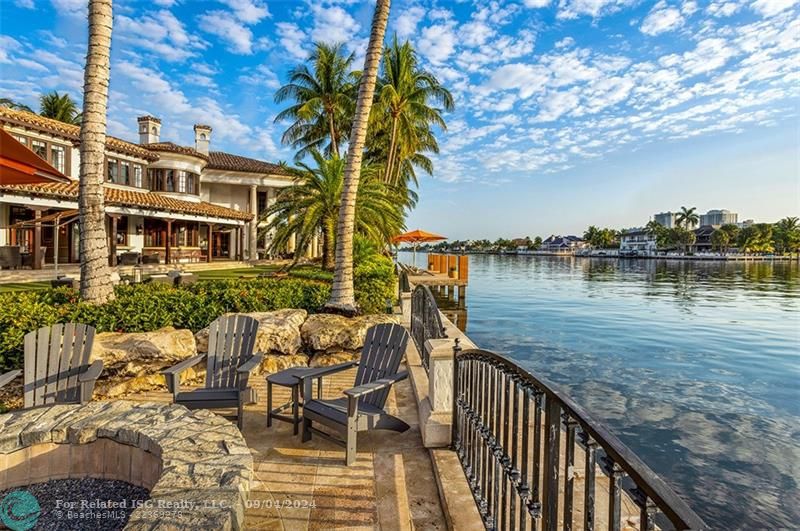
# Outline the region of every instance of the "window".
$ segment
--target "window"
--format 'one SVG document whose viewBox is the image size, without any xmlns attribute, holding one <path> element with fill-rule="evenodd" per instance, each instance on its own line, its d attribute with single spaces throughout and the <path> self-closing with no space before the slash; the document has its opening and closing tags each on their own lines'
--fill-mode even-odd
<svg viewBox="0 0 800 531">
<path fill-rule="evenodd" d="M 31 140 L 31 150 L 44 160 L 47 160 L 47 145 L 45 142 L 37 140 Z"/>
<path fill-rule="evenodd" d="M 168 168 L 165 172 L 165 181 L 166 185 L 165 187 L 165 191 L 170 192 L 175 192 L 175 171 Z"/>
<path fill-rule="evenodd" d="M 17 135 L 14 135 L 14 139 L 15 138 L 22 144 L 26 146 L 28 145 L 28 141 L 26 137 Z"/>
<path fill-rule="evenodd" d="M 134 165 L 133 186 L 141 188 L 143 187 L 143 173 L 141 165 Z"/>
<path fill-rule="evenodd" d="M 124 246 L 128 244 L 128 216 L 122 216 L 117 220 L 116 235 L 116 244 Z"/>
<path fill-rule="evenodd" d="M 50 152 L 51 157 L 50 158 L 52 166 L 61 172 L 64 172 L 65 166 L 65 149 L 61 146 L 51 145 Z"/>
<path fill-rule="evenodd" d="M 187 172 L 180 169 L 177 173 L 177 186 L 176 191 L 183 193 L 187 192 L 186 183 Z"/>
<path fill-rule="evenodd" d="M 130 164 L 127 162 L 120 162 L 120 171 L 121 169 L 119 184 L 129 185 L 131 184 L 130 177 Z"/>
<path fill-rule="evenodd" d="M 119 169 L 117 160 L 113 159 L 108 159 L 107 164 L 108 169 L 107 180 L 108 182 L 117 183 L 118 181 Z"/>
<path fill-rule="evenodd" d="M 191 173 L 187 173 L 187 191 L 188 193 L 197 194 L 196 186 L 195 181 L 196 183 L 195 174 Z"/>
</svg>

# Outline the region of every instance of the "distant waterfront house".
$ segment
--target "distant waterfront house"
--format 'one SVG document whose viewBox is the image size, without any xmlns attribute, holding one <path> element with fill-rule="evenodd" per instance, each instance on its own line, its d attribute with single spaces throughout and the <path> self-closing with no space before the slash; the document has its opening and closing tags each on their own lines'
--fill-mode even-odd
<svg viewBox="0 0 800 531">
<path fill-rule="evenodd" d="M 177 262 L 256 259 L 258 249 L 269 244 L 269 235 L 261 242 L 257 242 L 258 214 L 274 201 L 280 189 L 293 184 L 290 175 L 279 165 L 238 155 L 210 150 L 212 127 L 198 124 L 194 126 L 195 147 L 160 141 L 161 121 L 153 116 L 143 116 L 138 119 L 139 144 L 134 144 L 111 136 L 107 136 L 105 170 L 106 229 L 109 236 L 110 262 L 115 265 L 118 254 L 132 251 L 158 258 L 160 262 Z M 0 246 L 19 246 L 22 252 L 33 254 L 35 267 L 41 267 L 40 253 L 46 262 L 53 262 L 56 252 L 60 263 L 77 262 L 79 238 L 75 212 L 77 208 L 79 166 L 78 127 L 27 112 L 0 107 L 0 126 L 25 146 L 69 178 L 70 182 L 29 185 L 0 185 Z M 308 254 L 316 254 L 317 245 Z"/>
<path fill-rule="evenodd" d="M 693 251 L 697 253 L 702 253 L 711 252 L 713 249 L 712 236 L 716 230 L 715 226 L 707 225 L 701 225 L 700 227 L 694 230 L 695 236 L 695 242 L 692 247 Z"/>
<path fill-rule="evenodd" d="M 554 252 L 570 252 L 585 248 L 589 245 L 585 240 L 573 235 L 568 235 L 564 236 L 560 235 L 551 235 L 542 242 L 541 251 Z"/>
<path fill-rule="evenodd" d="M 710 210 L 705 214 L 700 215 L 699 220 L 699 224 L 701 227 L 707 225 L 717 227 L 727 224 L 738 224 L 738 214 L 724 209 L 717 209 L 715 210 Z"/>
<path fill-rule="evenodd" d="M 648 256 L 657 254 L 657 244 L 656 237 L 648 232 L 642 227 L 628 229 L 623 231 L 620 242 L 620 255 L 631 255 Z"/>
</svg>

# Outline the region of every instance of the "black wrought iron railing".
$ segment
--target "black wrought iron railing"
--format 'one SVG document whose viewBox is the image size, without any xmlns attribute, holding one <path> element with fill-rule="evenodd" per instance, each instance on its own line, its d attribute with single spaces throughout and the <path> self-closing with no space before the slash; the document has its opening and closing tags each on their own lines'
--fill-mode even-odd
<svg viewBox="0 0 800 531">
<path fill-rule="evenodd" d="M 423 365 L 427 371 L 429 367 L 429 356 L 425 348 L 425 342 L 430 339 L 438 339 L 447 337 L 442 322 L 440 313 L 435 300 L 429 288 L 424 285 L 417 285 L 412 293 L 411 308 L 411 335 L 421 356 Z"/>
<path fill-rule="evenodd" d="M 458 455 L 486 528 L 490 530 L 540 530 L 545 531 L 606 528 L 613 531 L 636 524 L 640 530 L 668 529 L 706 529 L 704 522 L 667 484 L 601 423 L 592 418 L 583 408 L 551 385 L 502 356 L 483 350 L 459 350 L 456 342 L 454 365 L 453 446 Z"/>
</svg>

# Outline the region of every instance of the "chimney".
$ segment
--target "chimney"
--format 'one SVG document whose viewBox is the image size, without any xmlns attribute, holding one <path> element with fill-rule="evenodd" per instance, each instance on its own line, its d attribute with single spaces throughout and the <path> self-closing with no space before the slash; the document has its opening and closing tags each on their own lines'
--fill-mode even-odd
<svg viewBox="0 0 800 531">
<path fill-rule="evenodd" d="M 195 139 L 195 150 L 208 156 L 212 129 L 209 125 L 196 124 L 194 125 Z"/>
<path fill-rule="evenodd" d="M 139 140 L 140 144 L 158 143 L 160 138 L 161 120 L 152 116 L 142 116 L 137 118 L 139 126 Z"/>
</svg>

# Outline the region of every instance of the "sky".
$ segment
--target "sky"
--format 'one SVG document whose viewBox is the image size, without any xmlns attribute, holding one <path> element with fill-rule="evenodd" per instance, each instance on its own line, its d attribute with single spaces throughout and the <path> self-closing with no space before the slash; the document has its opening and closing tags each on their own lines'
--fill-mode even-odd
<svg viewBox="0 0 800 531">
<path fill-rule="evenodd" d="M 800 0 L 534 0 L 458 1 L 394 0 L 387 35 L 413 41 L 423 63 L 455 96 L 456 110 L 446 114 L 447 130 L 437 132 L 441 152 L 433 157 L 434 175 L 420 177 L 420 201 L 406 224 L 461 239 L 579 234 L 590 224 L 618 228 L 644 225 L 654 213 L 694 205 L 701 211 L 722 207 L 739 213 L 740 220 L 772 221 L 800 213 Z M 212 148 L 272 161 L 291 161 L 295 152 L 279 140 L 287 124 L 273 122 L 281 108 L 272 98 L 291 68 L 305 60 L 314 41 L 344 42 L 362 64 L 375 2 L 352 1 L 176 0 L 115 0 L 108 133 L 136 142 L 136 116 L 150 114 L 162 119 L 161 139 L 193 145 L 193 123 L 212 125 Z M 86 0 L 0 0 L 0 94 L 37 109 L 39 93 L 64 90 L 80 101 L 86 41 Z"/>
</svg>

